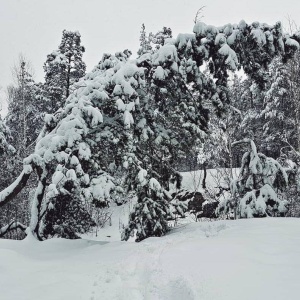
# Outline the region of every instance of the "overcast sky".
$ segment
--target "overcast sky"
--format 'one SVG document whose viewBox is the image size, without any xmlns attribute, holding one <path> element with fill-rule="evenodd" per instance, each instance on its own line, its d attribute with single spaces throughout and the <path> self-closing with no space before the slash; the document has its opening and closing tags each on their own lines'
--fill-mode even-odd
<svg viewBox="0 0 300 300">
<path fill-rule="evenodd" d="M 19 53 L 24 54 L 31 62 L 35 72 L 35 81 L 43 81 L 43 65 L 47 55 L 57 48 L 60 42 L 63 29 L 80 31 L 82 38 L 82 44 L 87 48 L 83 58 L 87 65 L 87 71 L 91 70 L 101 58 L 103 53 L 114 53 L 128 48 L 135 53 L 138 49 L 141 24 L 145 23 L 147 32 L 155 32 L 165 26 L 171 27 L 174 37 L 179 33 L 192 32 L 194 15 L 199 8 L 205 5 L 203 22 L 218 26 L 228 23 L 238 23 L 242 18 L 247 22 L 258 21 L 273 24 L 280 19 L 285 24 L 287 15 L 299 24 L 300 0 L 223 0 L 207 0 L 203 1 L 195 0 L 0 0 L 0 86 L 2 90 L 0 97 L 3 103 L 4 94 L 3 92 L 8 84 L 12 82 L 11 68 L 17 60 Z"/>
</svg>

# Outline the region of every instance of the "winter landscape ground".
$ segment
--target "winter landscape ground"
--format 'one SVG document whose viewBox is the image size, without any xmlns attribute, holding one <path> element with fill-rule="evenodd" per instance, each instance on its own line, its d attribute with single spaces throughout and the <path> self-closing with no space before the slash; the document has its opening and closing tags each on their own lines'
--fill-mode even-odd
<svg viewBox="0 0 300 300">
<path fill-rule="evenodd" d="M 24 240 L 20 241 L 0 239 L 0 276 L 2 300 L 13 300 L 17 299 L 28 300 L 38 299 L 49 300 L 85 299 L 90 300 L 104 299 L 141 300 L 181 300 L 200 299 L 237 300 L 267 299 L 278 300 L 285 299 L 296 300 L 299 296 L 300 258 L 300 220 L 296 218 L 271 218 L 236 220 L 205 221 L 180 225 L 162 238 L 150 238 L 136 244 L 133 239 L 128 242 L 121 242 L 121 233 L 120 224 L 126 224 L 133 203 L 121 206 L 112 208 L 112 225 L 99 230 L 97 234 L 86 235 L 80 240 L 70 240 L 56 238 L 40 242 L 30 235 Z M 185 188 L 193 187 L 194 178 L 202 179 L 202 172 L 187 172 L 182 174 Z M 208 184 L 213 187 L 216 170 L 208 170 Z"/>
<path fill-rule="evenodd" d="M 280 300 L 285 299 L 294 300 L 299 299 L 300 255 L 300 220 L 293 218 L 266 218 L 231 221 L 201 222 L 187 225 L 173 230 L 167 235 L 161 238 L 151 238 L 139 243 L 114 241 L 110 242 L 56 239 L 39 242 L 29 237 L 22 241 L 0 240 L 0 276 L 2 300 L 30 300 L 34 299 L 53 300 L 80 299 L 95 300 L 99 299 L 150 300 L 161 299 L 165 300 L 202 299 L 242 300 L 265 299 Z"/>
</svg>

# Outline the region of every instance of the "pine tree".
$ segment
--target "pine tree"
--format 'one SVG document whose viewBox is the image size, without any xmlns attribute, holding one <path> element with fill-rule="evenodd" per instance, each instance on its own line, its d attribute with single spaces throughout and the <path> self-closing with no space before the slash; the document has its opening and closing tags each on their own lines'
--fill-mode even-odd
<svg viewBox="0 0 300 300">
<path fill-rule="evenodd" d="M 66 100 L 72 91 L 72 86 L 81 78 L 85 75 L 86 67 L 85 63 L 82 60 L 82 56 L 86 49 L 81 44 L 81 34 L 77 31 L 75 32 L 64 30 L 62 35 L 62 39 L 58 49 L 47 56 L 47 59 L 44 65 L 45 77 L 45 83 L 48 93 L 48 97 L 51 101 L 52 108 L 50 112 L 52 113 L 64 105 Z"/>
<path fill-rule="evenodd" d="M 16 151 L 14 147 L 10 144 L 11 139 L 12 139 L 10 130 L 7 126 L 3 121 L 1 115 L 0 118 L 0 155 L 7 155 L 12 154 Z"/>
<path fill-rule="evenodd" d="M 285 75 L 289 76 L 288 77 L 289 86 L 287 96 L 288 96 L 286 100 L 291 104 L 292 108 L 290 112 L 292 115 L 293 122 L 295 126 L 296 135 L 293 137 L 297 143 L 296 149 L 299 153 L 300 149 L 300 95 L 300 80 L 299 76 L 300 68 L 300 51 L 298 50 L 294 56 L 287 63 Z M 292 142 L 292 140 L 289 141 Z"/>
<path fill-rule="evenodd" d="M 152 48 L 150 44 L 149 36 L 147 36 L 144 23 L 143 25 L 142 23 L 142 27 L 140 33 L 140 47 L 138 51 L 138 55 L 143 55 L 143 54 L 151 52 Z"/>
<path fill-rule="evenodd" d="M 134 211 L 130 214 L 129 223 L 123 232 L 122 236 L 122 240 L 128 240 L 130 236 L 133 236 L 136 229 L 136 241 L 138 242 L 150 236 L 163 236 L 169 229 L 167 219 L 174 217 L 170 209 L 170 204 L 168 201 L 171 197 L 168 198 L 168 194 L 154 177 L 149 179 L 146 169 L 140 169 L 137 180 L 137 187 L 138 201 L 135 206 Z"/>
</svg>

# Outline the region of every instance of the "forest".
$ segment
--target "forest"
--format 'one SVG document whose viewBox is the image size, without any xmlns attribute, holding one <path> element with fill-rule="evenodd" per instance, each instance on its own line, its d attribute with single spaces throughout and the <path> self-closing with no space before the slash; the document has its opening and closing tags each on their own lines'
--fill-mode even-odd
<svg viewBox="0 0 300 300">
<path fill-rule="evenodd" d="M 0 120 L 1 150 L 0 191 L 0 237 L 20 240 L 29 235 L 40 241 L 52 238 L 80 239 L 82 235 L 93 231 L 95 227 L 108 226 L 107 208 L 121 206 L 132 200 L 135 204 L 122 231 L 122 240 L 134 239 L 139 242 L 147 238 L 164 236 L 178 220 L 189 219 L 194 221 L 273 217 L 300 217 L 300 32 L 292 22 L 289 30 L 284 30 L 281 22 L 271 25 L 257 22 L 229 24 L 219 27 L 208 25 L 196 18 L 190 33 L 183 33 L 174 38 L 170 27 L 164 27 L 156 33 L 147 33 L 144 23 L 140 32 L 140 47 L 136 54 L 127 49 L 113 54 L 105 54 L 91 72 L 87 73 L 84 58 L 85 47 L 81 43 L 80 32 L 64 30 L 57 49 L 45 56 L 44 70 L 45 82 L 34 82 L 30 62 L 22 55 L 13 69 L 14 83 L 7 88 L 8 114 Z M 182 172 L 202 170 L 204 176 L 193 191 L 182 188 Z M 207 173 L 212 169 L 217 170 L 222 179 L 212 187 L 207 185 Z"/>
</svg>

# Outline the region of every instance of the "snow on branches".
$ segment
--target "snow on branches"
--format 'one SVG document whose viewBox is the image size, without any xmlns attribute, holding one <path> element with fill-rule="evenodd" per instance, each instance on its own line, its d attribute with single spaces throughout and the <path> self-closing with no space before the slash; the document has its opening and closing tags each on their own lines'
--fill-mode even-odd
<svg viewBox="0 0 300 300">
<path fill-rule="evenodd" d="M 258 153 L 254 142 L 248 138 L 232 143 L 232 146 L 236 146 L 240 144 L 249 144 L 251 149 L 243 154 L 242 163 L 238 180 L 232 180 L 230 188 L 231 192 L 231 198 L 223 200 L 218 207 L 218 214 L 233 214 L 238 218 L 246 218 L 270 216 L 282 215 L 287 212 L 287 206 L 288 202 L 280 196 L 280 191 L 283 187 L 288 185 L 288 177 L 286 171 L 277 161 L 272 158 L 268 157 L 261 153 Z"/>
<path fill-rule="evenodd" d="M 228 24 L 222 27 L 216 27 L 202 23 L 196 23 L 192 34 L 181 35 L 175 40 L 171 39 L 171 32 L 167 27 L 154 38 L 158 47 L 148 52 L 146 45 L 137 60 L 130 60 L 131 51 L 127 50 L 112 55 L 104 54 L 102 59 L 96 67 L 82 79 L 74 83 L 70 96 L 66 99 L 64 107 L 52 115 L 46 115 L 45 124 L 35 148 L 35 156 L 39 157 L 38 180 L 38 185 L 32 205 L 31 230 L 38 239 L 44 239 L 56 235 L 72 238 L 76 238 L 77 234 L 88 230 L 92 223 L 83 204 L 88 203 L 101 207 L 108 204 L 113 194 L 131 189 L 137 193 L 138 202 L 131 215 L 129 225 L 125 232 L 124 240 L 136 231 L 137 240 L 165 234 L 168 229 L 167 219 L 171 217 L 170 200 L 168 195 L 169 183 L 176 181 L 180 188 L 180 177 L 176 169 L 176 163 L 187 149 L 203 138 L 203 134 L 207 129 L 209 110 L 203 107 L 203 100 L 210 101 L 221 112 L 228 101 L 228 90 L 227 85 L 228 71 L 243 67 L 247 73 L 260 83 L 263 79 L 265 67 L 275 54 L 281 53 L 285 55 L 285 49 L 297 49 L 297 43 L 292 37 L 284 38 L 280 23 L 273 26 L 258 23 L 249 25 L 243 21 L 236 25 Z M 252 184 L 254 189 L 262 188 L 255 185 L 256 176 L 262 176 L 264 184 L 270 184 L 267 180 L 269 174 L 275 174 L 281 168 L 274 162 L 256 153 L 253 148 L 245 158 L 252 164 L 247 167 L 253 179 L 253 185 L 248 179 L 248 187 Z M 209 64 L 211 76 L 206 76 L 199 70 L 205 59 Z M 122 173 L 121 184 L 117 183 L 115 172 Z M 78 224 L 73 214 L 75 207 L 78 213 L 77 217 L 84 223 Z M 60 65 L 61 59 L 55 55 L 54 62 L 58 59 Z M 177 211 L 184 211 L 180 206 Z"/>
</svg>

